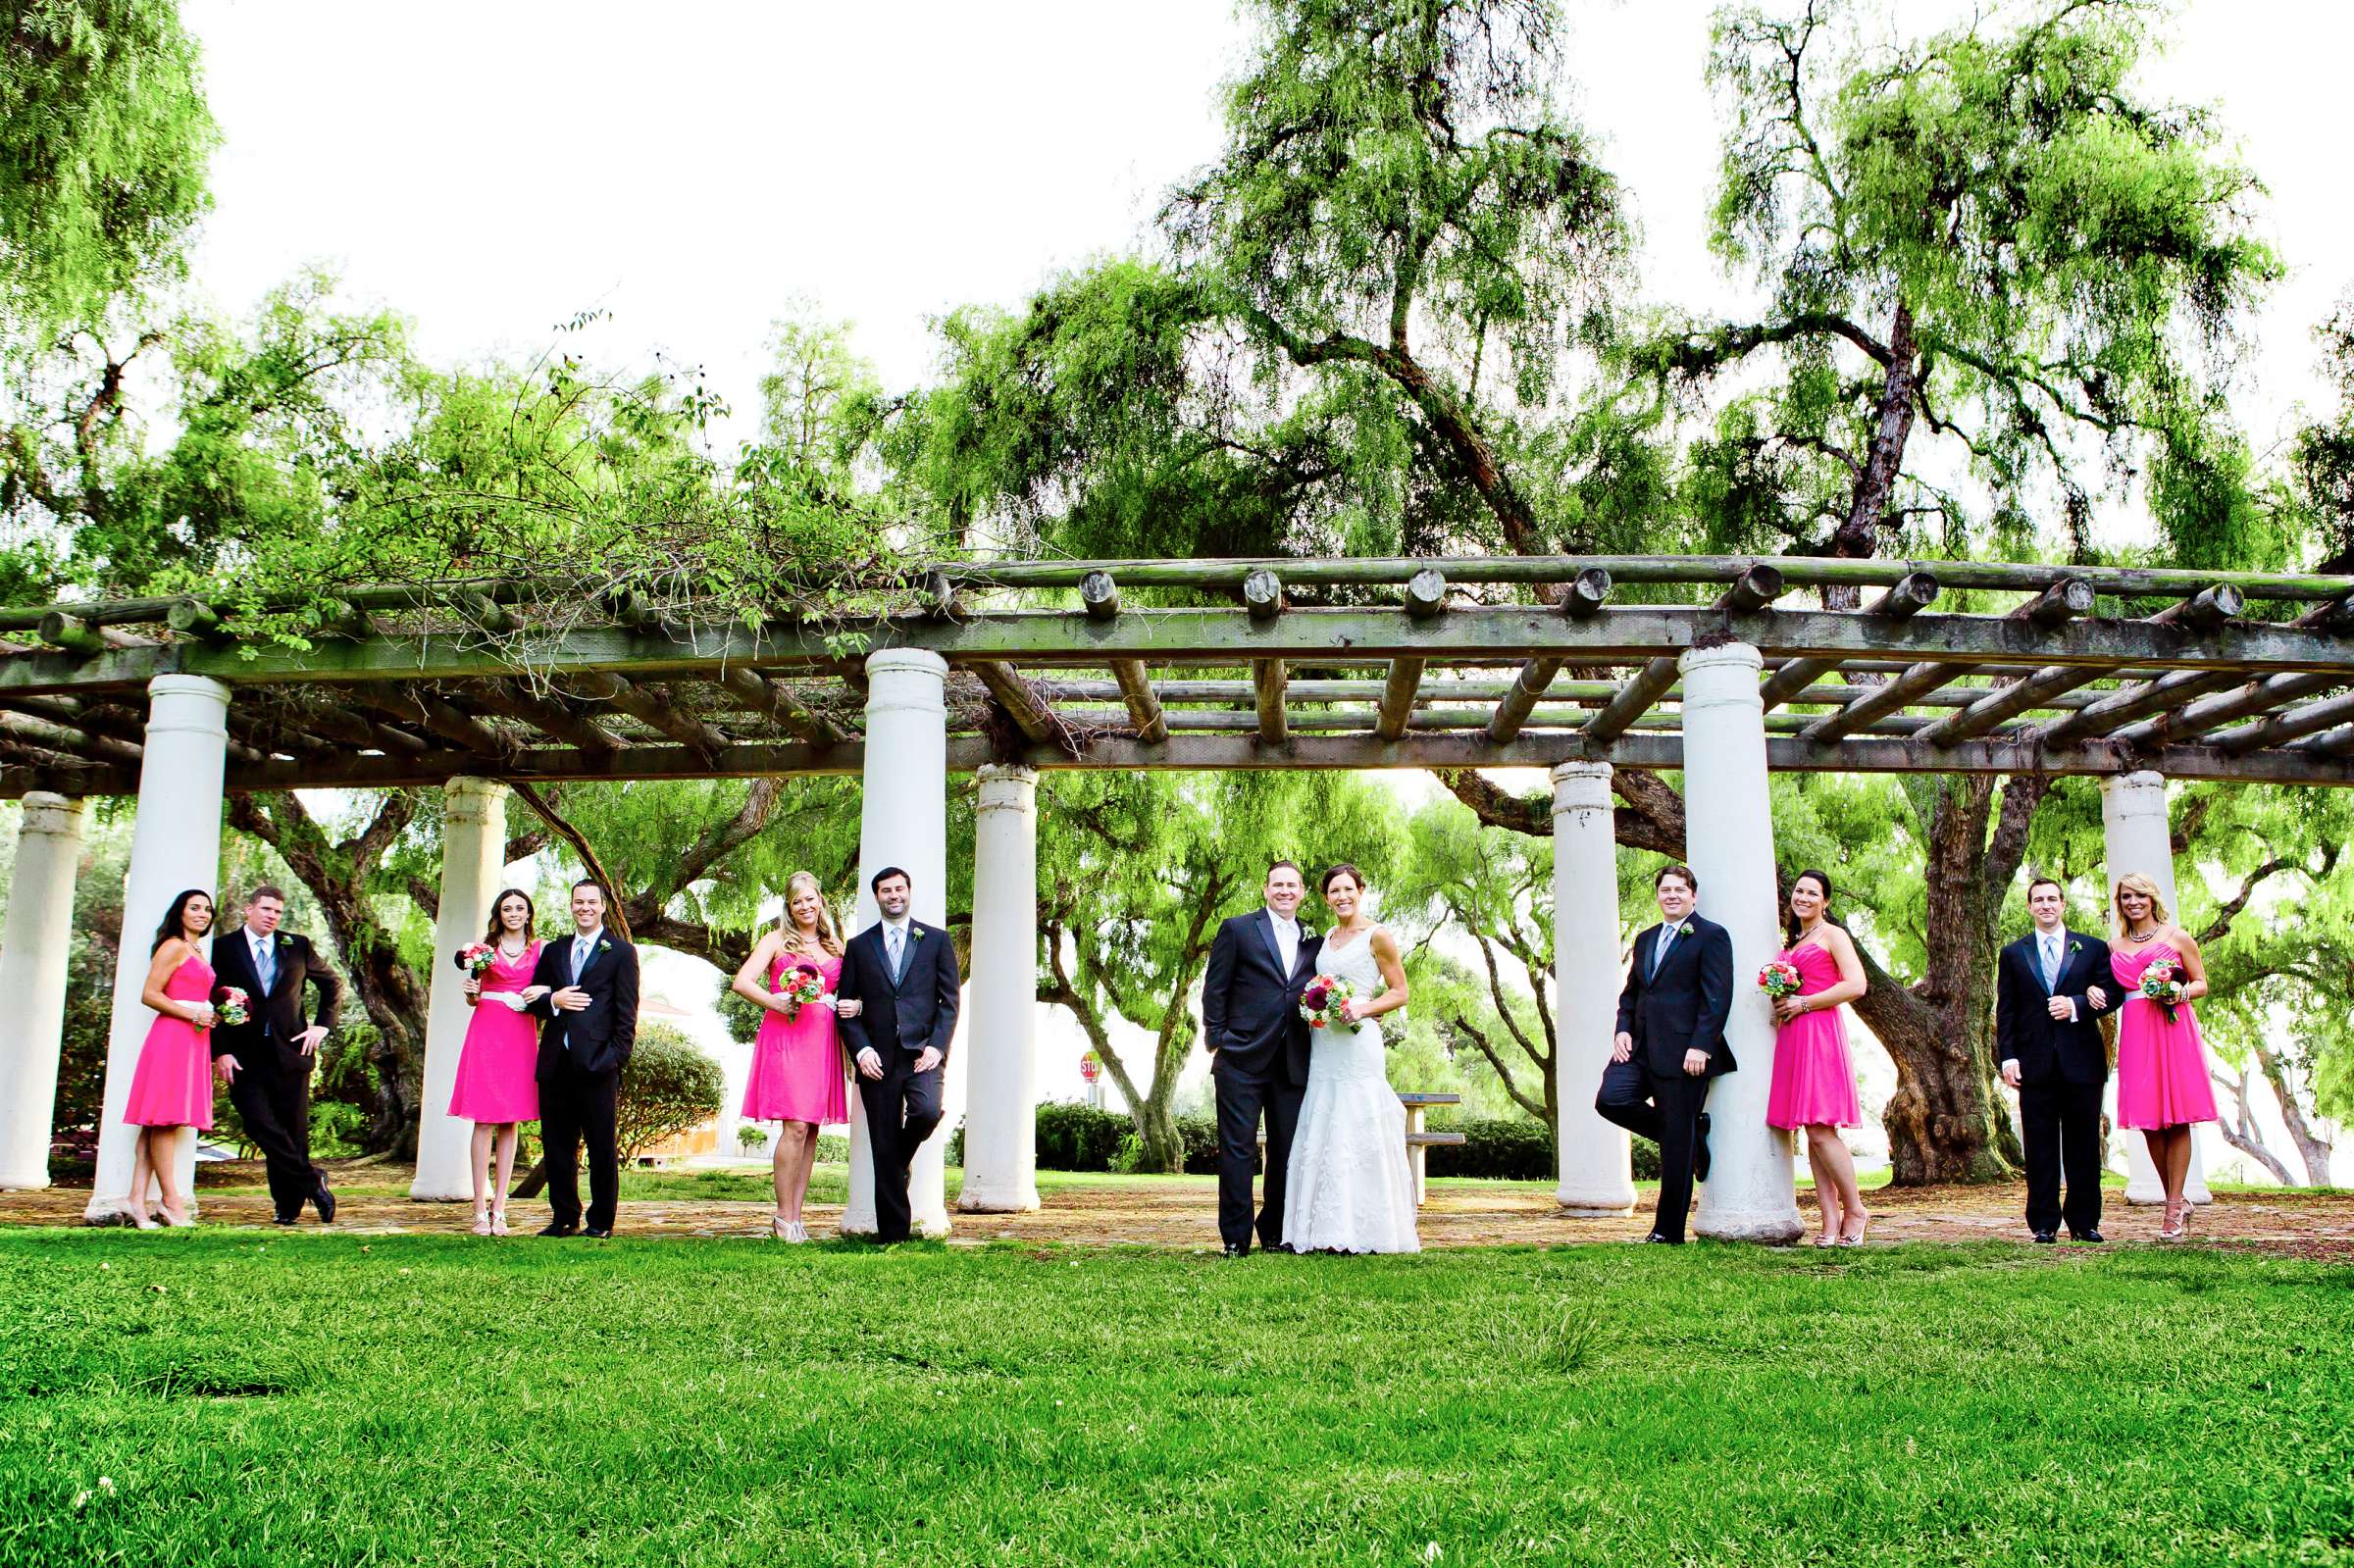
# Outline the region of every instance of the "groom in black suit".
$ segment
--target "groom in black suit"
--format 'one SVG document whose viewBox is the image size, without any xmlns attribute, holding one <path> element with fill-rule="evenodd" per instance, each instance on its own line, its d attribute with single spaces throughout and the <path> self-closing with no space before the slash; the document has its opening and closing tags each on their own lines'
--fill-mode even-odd
<svg viewBox="0 0 2354 1568">
<path fill-rule="evenodd" d="M 2029 885 L 2028 903 L 2035 930 L 2003 949 L 1998 962 L 1997 1053 L 2004 1082 L 2018 1090 L 2027 1181 L 2026 1220 L 2035 1242 L 2054 1243 L 2063 1218 L 2074 1241 L 2100 1243 L 2102 1141 L 2100 1124 L 2109 1058 L 2097 1020 L 2111 1000 L 2101 982 L 2113 980 L 2106 941 L 2067 930 L 2065 889 L 2054 879 L 2037 878 Z"/>
<path fill-rule="evenodd" d="M 249 892 L 241 928 L 214 940 L 215 1003 L 228 986 L 244 990 L 250 1004 L 248 1022 L 240 1025 L 218 1024 L 209 1037 L 216 1075 L 226 1083 L 247 1138 L 263 1153 L 277 1224 L 293 1226 L 306 1203 L 315 1204 L 322 1223 L 333 1222 L 336 1205 L 324 1172 L 310 1159 L 309 1115 L 310 1086 L 319 1048 L 335 1017 L 342 987 L 339 978 L 322 963 L 306 936 L 278 930 L 286 901 L 281 888 L 264 884 Z M 305 1017 L 305 985 L 318 987 L 317 1023 Z"/>
<path fill-rule="evenodd" d="M 548 988 L 527 1008 L 542 1019 L 536 1075 L 539 1087 L 543 1154 L 552 1218 L 541 1236 L 608 1238 L 616 1220 L 618 1193 L 617 1107 L 619 1078 L 634 1049 L 639 1011 L 640 966 L 634 944 L 605 929 L 606 899 L 600 884 L 585 879 L 571 889 L 575 934 L 544 942 L 531 985 Z M 590 1199 L 584 1226 L 579 1190 L 579 1150 L 586 1140 L 590 1176 Z"/>
<path fill-rule="evenodd" d="M 845 945 L 837 997 L 861 1003 L 855 1016 L 841 1016 L 838 1029 L 854 1062 L 865 1111 L 875 1189 L 877 1240 L 888 1243 L 906 1240 L 911 1233 L 910 1165 L 920 1145 L 937 1130 L 943 1116 L 943 1078 L 959 1010 L 960 975 L 949 934 L 911 919 L 912 879 L 898 867 L 885 867 L 870 881 L 881 918 Z"/>
<path fill-rule="evenodd" d="M 1705 1179 L 1709 1166 L 1706 1099 L 1713 1078 L 1737 1069 L 1723 1032 L 1732 1001 L 1732 959 L 1729 933 L 1696 914 L 1697 879 L 1687 866 L 1669 865 L 1655 878 L 1655 891 L 1663 920 L 1636 936 L 1628 975 L 1619 1001 L 1612 1063 L 1606 1069 L 1595 1105 L 1599 1115 L 1658 1143 L 1661 1155 L 1660 1200 L 1648 1242 L 1682 1244 L 1695 1177 Z"/>
<path fill-rule="evenodd" d="M 1203 1012 L 1206 1044 L 1211 1054 L 1219 1138 L 1219 1227 L 1226 1255 L 1247 1255 L 1252 1239 L 1252 1183 L 1261 1112 L 1266 1122 L 1264 1202 L 1256 1224 L 1261 1246 L 1281 1247 L 1288 1161 L 1308 1076 L 1308 1029 L 1299 1010 L 1300 997 L 1314 970 L 1322 938 L 1302 929 L 1296 914 L 1305 894 L 1304 876 L 1294 863 L 1277 860 L 1269 869 L 1260 911 L 1223 921 L 1213 941 L 1204 983 Z"/>
</svg>

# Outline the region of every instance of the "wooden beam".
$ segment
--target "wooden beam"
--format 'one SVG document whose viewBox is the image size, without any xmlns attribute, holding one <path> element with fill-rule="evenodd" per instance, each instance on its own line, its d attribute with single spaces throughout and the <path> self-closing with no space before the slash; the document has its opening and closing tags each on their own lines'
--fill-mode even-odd
<svg viewBox="0 0 2354 1568">
<path fill-rule="evenodd" d="M 0 733 L 29 746 L 104 764 L 117 764 L 135 768 L 142 758 L 141 746 L 125 740 L 96 734 L 23 713 L 0 713 Z"/>
<path fill-rule="evenodd" d="M 224 620 L 216 608 L 203 600 L 192 597 L 183 597 L 174 601 L 167 612 L 166 623 L 170 630 L 178 635 L 210 639 L 220 638 L 224 633 Z"/>
<path fill-rule="evenodd" d="M 998 705 L 1029 739 L 1040 744 L 1052 742 L 1061 732 L 1051 708 L 1036 693 L 1011 665 L 994 661 L 980 661 L 969 666 L 988 688 Z"/>
<path fill-rule="evenodd" d="M 81 617 L 61 610 L 51 610 L 38 622 L 38 635 L 42 641 L 63 650 L 69 656 L 87 658 L 106 652 L 111 644 Z"/>
<path fill-rule="evenodd" d="M 1160 703 L 1143 662 L 1135 660 L 1114 660 L 1111 666 L 1119 695 L 1125 703 L 1130 720 L 1142 741 L 1149 743 L 1164 742 L 1169 734 Z M 1234 700 L 1241 700 L 1251 689 L 1243 683 L 1235 683 Z"/>
<path fill-rule="evenodd" d="M 580 628 L 525 639 L 516 655 L 549 676 L 627 671 L 633 679 L 707 679 L 730 663 L 832 666 L 831 636 L 862 632 L 878 646 L 927 646 L 957 665 L 990 658 L 1027 666 L 1100 666 L 1113 657 L 1230 665 L 1264 656 L 1289 660 L 1424 658 L 1432 664 L 1545 656 L 1582 664 L 1631 663 L 1674 654 L 1723 631 L 1722 610 L 1649 605 L 1607 608 L 1585 622 L 1532 608 L 1463 606 L 1424 623 L 1382 609 L 1293 610 L 1262 626 L 1229 610 L 1174 609 L 1095 626 L 1074 612 L 980 616 L 968 624 L 747 628 L 736 623 L 699 626 L 688 642 L 608 626 Z M 2020 618 L 1923 615 L 1898 625 L 1852 613 L 1771 607 L 1748 615 L 1740 634 L 1770 657 L 1851 660 L 1927 653 L 1956 664 L 2233 669 L 2246 676 L 2354 665 L 2354 636 L 2323 630 L 2235 621 L 2206 632 L 2145 621 L 2072 621 L 2046 632 Z M 306 652 L 281 646 L 178 644 L 114 649 L 84 661 L 40 652 L 0 657 L 0 689 L 44 693 L 143 685 L 155 675 L 176 671 L 215 677 L 235 685 L 476 680 L 513 673 L 513 664 L 466 637 L 429 635 L 320 643 Z"/>
<path fill-rule="evenodd" d="M 1413 713 L 1417 691 L 1422 682 L 1424 662 L 1417 659 L 1398 659 L 1391 662 L 1388 678 L 1381 695 L 1375 732 L 1384 739 L 1394 740 L 1402 737 Z"/>
<path fill-rule="evenodd" d="M 1590 620 L 1604 608 L 1613 584 L 1612 574 L 1602 567 L 1592 566 L 1579 570 L 1566 585 L 1559 607 L 1561 614 L 1573 620 Z"/>
<path fill-rule="evenodd" d="M 1407 582 L 1403 605 L 1409 618 L 1426 621 L 1446 611 L 1447 581 L 1443 573 L 1434 568 L 1418 573 Z"/>
<path fill-rule="evenodd" d="M 1379 711 L 1316 709 L 1287 711 L 1286 722 L 1289 733 L 1355 733 L 1380 734 Z M 1163 719 L 1172 732 L 1256 733 L 1255 714 L 1242 711 L 1203 710 L 1166 713 Z M 1585 710 L 1542 705 L 1530 714 L 1522 732 L 1551 731 L 1559 741 L 1584 743 L 1583 726 L 1590 716 Z M 1485 731 L 1487 716 L 1470 710 L 1412 711 L 1402 733 Z M 1073 724 L 1100 728 L 1119 728 L 1126 717 L 1121 709 L 1061 709 L 1058 716 Z M 1863 733 L 1912 736 L 1932 721 L 1915 716 L 1902 716 L 1878 721 Z M 1683 728 L 1681 714 L 1653 711 L 1640 718 L 1639 729 L 1645 733 L 1677 733 Z M 1796 733 L 1810 721 L 1805 715 L 1766 715 L 1767 733 Z"/>
<path fill-rule="evenodd" d="M 401 721 L 416 724 L 466 748 L 486 761 L 495 761 L 521 748 L 517 742 L 485 725 L 481 720 L 444 699 L 426 692 L 372 687 L 360 687 L 350 694 L 351 700 Z"/>
<path fill-rule="evenodd" d="M 1803 731 L 1800 738 L 1817 746 L 1835 741 L 1909 704 L 1912 700 L 1968 673 L 1969 664 L 1952 661 L 1925 661 L 1913 666 L 1873 693 L 1857 699 Z M 2048 636 L 2092 608 L 2096 598 L 2088 582 L 2074 576 L 2053 582 L 2044 592 L 2001 618 L 2005 625 L 2021 625 Z"/>
<path fill-rule="evenodd" d="M 1906 621 L 1934 603 L 1943 589 L 1934 574 L 1916 570 L 1903 576 L 1863 613 L 1893 624 Z M 1769 676 L 1761 686 L 1761 700 L 1766 712 L 1791 700 L 1841 665 L 1837 659 L 1800 659 L 1787 660 Z"/>
<path fill-rule="evenodd" d="M 2346 725 L 2323 733 L 2297 741 L 2283 749 L 2293 753 L 2316 754 L 2335 758 L 2354 758 L 2354 725 Z"/>
<path fill-rule="evenodd" d="M 2246 725 L 2215 733 L 2210 744 L 2226 755 L 2236 755 L 2261 747 L 2280 745 L 2332 729 L 2354 718 L 2354 693 L 2343 693 L 2315 702 L 2287 709 Z"/>
<path fill-rule="evenodd" d="M 2210 631 L 2229 620 L 2235 619 L 2244 611 L 2245 595 L 2236 585 L 2226 582 L 2211 585 L 2151 618 L 2161 624 L 2177 624 L 2201 631 Z"/>
<path fill-rule="evenodd" d="M 1607 743 L 1626 732 L 1674 685 L 1679 672 L 1675 660 L 1663 657 L 1652 661 L 1619 687 L 1606 705 L 1591 718 L 1580 733 L 1583 739 L 1590 745 Z"/>
<path fill-rule="evenodd" d="M 2159 744 L 2186 741 L 2206 732 L 2345 683 L 2345 672 L 2333 674 L 2299 674 L 2273 677 L 2250 683 L 2235 690 L 2206 697 L 2170 709 L 2144 721 L 2113 731 L 2108 738 L 2117 743 L 2143 749 Z"/>
<path fill-rule="evenodd" d="M 1558 657 L 1542 656 L 1530 660 L 1520 668 L 1511 685 L 1498 705 L 1486 729 L 1486 733 L 1491 742 L 1501 744 L 1510 741 L 1520 732 L 1528 717 L 1562 666 L 1563 661 Z"/>
<path fill-rule="evenodd" d="M 730 743 L 728 735 L 674 703 L 608 672 L 594 671 L 582 674 L 571 682 L 575 694 L 589 701 L 610 704 L 691 749 L 715 756 Z"/>
<path fill-rule="evenodd" d="M 2177 706 L 2213 691 L 2238 685 L 2245 680 L 2245 672 L 2181 671 L 2097 697 L 2072 713 L 2042 726 L 2037 734 L 2048 743 L 2072 742 L 2086 735 L 2100 733 L 2143 716 Z"/>
<path fill-rule="evenodd" d="M 810 708 L 793 693 L 739 664 L 720 671 L 720 683 L 754 713 L 783 727 L 795 737 L 816 744 L 834 744 L 844 738 L 844 732 L 828 717 Z"/>
<path fill-rule="evenodd" d="M 1259 659 L 1254 665 L 1258 740 L 1269 746 L 1280 746 L 1289 740 L 1285 692 L 1287 676 L 1285 662 L 1280 659 Z"/>
<path fill-rule="evenodd" d="M 597 752 L 611 752 L 626 744 L 587 715 L 550 693 L 540 693 L 516 681 L 488 683 L 470 691 L 471 701 L 527 725 L 555 739 Z"/>
<path fill-rule="evenodd" d="M 1089 619 L 1098 622 L 1116 621 L 1121 611 L 1120 591 L 1115 580 L 1108 572 L 1095 571 L 1082 576 L 1078 585 L 1083 608 Z"/>
<path fill-rule="evenodd" d="M 1164 680 L 1152 683 L 1159 700 L 1171 705 L 1205 704 L 1228 706 L 1254 700 L 1254 683 L 1239 680 Z M 1355 702 L 1377 704 L 1388 694 L 1386 664 L 1383 681 L 1291 680 L 1286 694 L 1293 703 Z M 1416 693 L 1417 706 L 1454 702 L 1495 705 L 1512 689 L 1511 681 L 1425 679 Z M 1125 692 L 1117 682 L 1104 680 L 1044 680 L 1032 683 L 1049 702 L 1122 701 Z M 1613 681 L 1563 681 L 1557 678 L 1545 691 L 1549 700 L 1600 707 L 1617 693 L 1620 683 Z M 1990 687 L 1957 683 L 1923 695 L 1915 705 L 1964 709 L 1987 695 Z M 1841 684 L 1811 686 L 1800 697 L 1803 704 L 1836 706 L 1875 690 L 1876 686 Z M 2077 707 L 2092 699 L 2079 695 L 2062 695 L 2049 705 L 2060 710 Z M 1672 702 L 1681 696 L 1681 684 L 1670 686 L 1660 700 Z"/>
<path fill-rule="evenodd" d="M 1393 743 L 1368 734 L 1293 737 L 1287 746 L 1268 747 L 1254 734 L 1177 735 L 1161 745 L 1110 738 L 1099 740 L 1080 758 L 1056 746 L 1035 746 L 1013 759 L 1046 769 L 1224 770 L 1272 768 L 1354 769 L 1549 767 L 1568 756 L 1638 770 L 1674 770 L 1683 767 L 1683 738 L 1674 733 L 1634 733 L 1607 745 L 1581 749 L 1573 736 L 1530 735 L 1500 747 L 1474 732 L 1410 735 Z M 2021 739 L 1981 739 L 1939 750 L 1906 737 L 1851 738 L 1826 746 L 1779 735 L 1766 740 L 1768 766 L 1775 771 L 1868 773 L 1983 773 L 2103 777 L 2149 767 L 2182 780 L 2354 786 L 2354 759 L 2290 746 L 2230 757 L 2208 746 L 2166 747 L 2148 756 L 2102 743 L 2053 747 Z M 794 742 L 732 743 L 714 757 L 679 746 L 642 746 L 605 757 L 567 747 L 527 750 L 497 777 L 549 782 L 650 778 L 745 778 L 775 775 L 857 776 L 862 770 L 862 744 L 818 748 Z M 277 762 L 230 769 L 232 790 L 279 789 L 310 785 L 384 786 L 432 784 L 481 769 L 481 760 L 462 751 L 416 758 L 349 757 L 337 777 L 323 780 L 302 765 Z M 0 768 L 0 795 L 71 784 L 78 793 L 129 792 L 136 775 L 124 769 L 74 771 Z M 988 737 L 951 738 L 948 766 L 961 772 L 1001 758 Z M 91 781 L 114 781 L 118 788 L 98 788 Z"/>
<path fill-rule="evenodd" d="M 1273 622 L 1286 608 L 1281 582 L 1274 572 L 1262 568 L 1249 573 L 1242 581 L 1241 590 L 1244 603 L 1251 622 L 1263 624 Z"/>
</svg>

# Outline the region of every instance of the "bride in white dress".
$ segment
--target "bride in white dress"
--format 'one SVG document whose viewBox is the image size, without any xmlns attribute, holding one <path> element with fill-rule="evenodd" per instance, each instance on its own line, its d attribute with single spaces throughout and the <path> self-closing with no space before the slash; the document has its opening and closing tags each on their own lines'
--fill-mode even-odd
<svg viewBox="0 0 2354 1568">
<path fill-rule="evenodd" d="M 1396 939 L 1363 914 L 1363 881 L 1354 866 L 1343 864 L 1326 872 L 1321 891 L 1338 924 L 1324 936 L 1316 973 L 1345 979 L 1354 993 L 1345 1007 L 1355 1026 L 1312 1030 L 1309 1077 L 1289 1160 L 1283 1240 L 1295 1251 L 1418 1252 L 1414 1189 L 1406 1146 L 1406 1112 L 1387 1080 L 1383 1037 L 1376 1018 L 1407 1001 L 1407 987 Z"/>
</svg>

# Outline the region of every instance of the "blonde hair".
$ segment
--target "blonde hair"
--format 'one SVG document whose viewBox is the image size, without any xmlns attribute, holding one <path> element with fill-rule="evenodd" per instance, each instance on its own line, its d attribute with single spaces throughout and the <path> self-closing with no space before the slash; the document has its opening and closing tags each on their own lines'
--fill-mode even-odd
<svg viewBox="0 0 2354 1568">
<path fill-rule="evenodd" d="M 819 948 L 829 956 L 840 957 L 844 948 L 818 879 L 808 871 L 796 871 L 788 880 L 785 894 L 785 906 L 780 913 L 780 932 L 789 939 L 797 936 L 797 928 L 793 921 L 791 905 L 798 890 L 804 885 L 819 896 L 817 927 Z"/>
<path fill-rule="evenodd" d="M 2120 878 L 2113 894 L 2113 905 L 2119 936 L 2129 938 L 2130 928 L 2124 912 L 2120 895 L 2128 888 L 2146 896 L 2150 899 L 2152 919 L 2161 927 L 2172 918 L 2160 888 L 2153 879 L 2141 873 L 2127 873 Z"/>
</svg>

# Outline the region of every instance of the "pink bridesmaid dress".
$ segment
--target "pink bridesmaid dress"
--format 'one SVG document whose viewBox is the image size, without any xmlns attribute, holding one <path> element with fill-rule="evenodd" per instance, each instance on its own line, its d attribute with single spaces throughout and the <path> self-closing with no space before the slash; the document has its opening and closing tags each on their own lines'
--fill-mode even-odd
<svg viewBox="0 0 2354 1568">
<path fill-rule="evenodd" d="M 1837 1007 L 1803 1013 L 1777 1029 L 1766 1117 L 1769 1126 L 1790 1131 L 1808 1125 L 1861 1126 L 1862 1118 L 1842 1019 Z M 1835 986 L 1840 978 L 1834 958 L 1820 944 L 1809 942 L 1776 955 L 1796 965 L 1801 977 L 1800 995 L 1811 995 Z"/>
<path fill-rule="evenodd" d="M 2163 1005 L 2138 994 L 2145 970 L 2161 956 L 2175 965 L 2179 979 L 2181 957 L 2167 943 L 2154 943 L 2133 954 L 2112 946 L 2112 972 L 2127 993 L 2120 1014 L 2118 1041 L 2118 1126 L 2129 1130 L 2156 1130 L 2219 1119 L 2193 1005 L 2187 1001 L 2175 1003 L 2175 1021 L 2168 1022 Z"/>
<path fill-rule="evenodd" d="M 176 1015 L 158 1014 L 142 1043 L 126 1104 L 125 1122 L 139 1126 L 185 1126 L 208 1131 L 213 1125 L 213 1072 L 208 1032 Z M 208 1001 L 214 992 L 215 973 L 202 959 L 191 955 L 167 979 L 164 994 L 177 1001 Z"/>
<path fill-rule="evenodd" d="M 766 1010 L 759 1026 L 742 1114 L 746 1119 L 807 1122 L 821 1126 L 846 1125 L 848 1118 L 844 1074 L 838 1042 L 836 1014 L 825 1005 L 805 1004 L 790 1024 L 781 1012 Z M 814 962 L 827 994 L 834 994 L 843 965 L 840 957 L 812 958 L 784 952 L 772 966 L 769 982 L 773 992 L 779 975 L 789 966 Z"/>
<path fill-rule="evenodd" d="M 500 1002 L 480 1002 L 474 1009 L 462 1046 L 448 1115 L 486 1125 L 537 1121 L 540 1115 L 536 1075 L 538 1046 L 538 1022 L 533 1014 L 515 1012 Z M 531 983 L 543 943 L 534 939 L 520 958 L 511 963 L 496 955 L 482 977 L 483 991 L 522 992 Z"/>
</svg>

